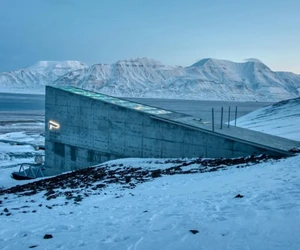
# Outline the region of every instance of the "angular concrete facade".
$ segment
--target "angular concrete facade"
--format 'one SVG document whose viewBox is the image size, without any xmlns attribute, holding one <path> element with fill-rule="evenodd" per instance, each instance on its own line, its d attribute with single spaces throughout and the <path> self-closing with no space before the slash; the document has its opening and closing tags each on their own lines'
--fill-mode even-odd
<svg viewBox="0 0 300 250">
<path fill-rule="evenodd" d="M 296 142 L 286 140 L 287 148 L 277 149 L 270 146 L 220 133 L 211 131 L 210 125 L 198 123 L 190 116 L 139 104 L 97 93 L 71 87 L 54 87 L 46 86 L 46 141 L 45 174 L 52 175 L 87 167 L 113 159 L 129 157 L 156 158 L 185 157 L 235 157 L 260 154 L 279 155 L 288 155 L 287 149 L 296 146 Z M 258 137 L 262 133 L 252 132 Z"/>
</svg>

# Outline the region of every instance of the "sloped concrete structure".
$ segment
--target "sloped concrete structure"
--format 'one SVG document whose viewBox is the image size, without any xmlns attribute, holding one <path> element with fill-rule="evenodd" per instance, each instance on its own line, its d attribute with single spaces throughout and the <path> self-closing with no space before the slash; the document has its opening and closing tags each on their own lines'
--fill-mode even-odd
<svg viewBox="0 0 300 250">
<path fill-rule="evenodd" d="M 211 129 L 211 124 L 200 122 L 190 116 L 140 104 L 109 96 L 72 87 L 54 87 L 46 86 L 46 140 L 45 175 L 52 175 L 87 167 L 114 159 L 128 157 L 159 158 L 182 157 L 235 157 L 251 155 L 264 154 L 275 156 L 290 155 L 289 148 L 300 147 L 300 143 L 293 141 L 248 130 L 234 127 L 225 130 Z"/>
</svg>

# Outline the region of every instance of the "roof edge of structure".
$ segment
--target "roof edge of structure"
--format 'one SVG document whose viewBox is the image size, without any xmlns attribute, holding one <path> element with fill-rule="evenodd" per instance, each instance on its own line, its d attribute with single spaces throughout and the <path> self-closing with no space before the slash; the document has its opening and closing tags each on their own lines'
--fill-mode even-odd
<svg viewBox="0 0 300 250">
<path fill-rule="evenodd" d="M 151 115 L 160 115 L 173 114 L 177 114 L 177 116 L 180 114 L 186 116 L 190 116 L 188 115 L 187 115 L 172 111 L 155 107 L 153 106 L 145 105 L 137 102 L 129 101 L 123 98 L 116 97 L 100 93 L 71 86 L 46 86 L 46 88 L 52 88 L 57 89 L 68 92 L 74 94 L 79 95 L 96 100 L 100 100 L 104 102 L 112 104 L 142 112 L 147 113 Z"/>
</svg>

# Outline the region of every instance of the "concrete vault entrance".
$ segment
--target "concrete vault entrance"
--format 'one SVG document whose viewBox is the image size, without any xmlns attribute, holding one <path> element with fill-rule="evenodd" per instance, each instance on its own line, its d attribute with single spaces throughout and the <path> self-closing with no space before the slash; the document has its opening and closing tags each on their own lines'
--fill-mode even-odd
<svg viewBox="0 0 300 250">
<path fill-rule="evenodd" d="M 197 120 L 192 116 L 144 105 L 126 100 L 72 87 L 54 87 L 46 86 L 46 138 L 45 175 L 52 175 L 87 167 L 113 159 L 129 157 L 156 158 L 197 157 L 235 157 L 251 155 L 266 154 L 273 156 L 291 155 L 290 148 L 300 147 L 300 142 L 294 141 L 249 130 L 235 127 L 221 130 L 216 129 L 212 131 L 210 123 Z"/>
</svg>

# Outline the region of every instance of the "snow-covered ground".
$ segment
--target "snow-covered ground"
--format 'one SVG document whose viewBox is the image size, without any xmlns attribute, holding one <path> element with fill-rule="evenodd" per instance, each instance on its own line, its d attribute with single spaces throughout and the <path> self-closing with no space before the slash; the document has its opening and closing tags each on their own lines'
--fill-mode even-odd
<svg viewBox="0 0 300 250">
<path fill-rule="evenodd" d="M 300 170 L 299 165 L 300 155 L 287 159 L 268 162 L 245 168 L 234 168 L 223 171 L 199 174 L 165 176 L 140 184 L 133 189 L 122 190 L 116 185 L 112 185 L 105 189 L 99 191 L 99 195 L 90 196 L 79 202 L 71 202 L 64 197 L 59 197 L 53 200 L 48 200 L 43 196 L 47 191 L 31 196 L 18 197 L 12 194 L 1 197 L 3 214 L 0 218 L 2 227 L 0 231 L 0 249 L 24 249 L 35 246 L 39 249 L 182 249 L 300 249 L 299 227 L 300 221 Z M 129 159 L 123 161 L 124 166 L 143 166 L 143 160 L 133 162 Z M 53 239 L 43 239 L 45 234 L 51 234 Z M 235 198 L 239 193 L 244 198 Z M 198 230 L 195 235 L 189 230 Z"/>
<path fill-rule="evenodd" d="M 300 98 L 295 98 L 297 99 L 293 99 L 279 102 L 261 109 L 259 109 L 242 117 L 237 120 L 237 126 L 244 127 L 250 129 L 291 139 L 300 141 L 299 125 L 300 119 Z"/>
<path fill-rule="evenodd" d="M 219 171 L 201 173 L 165 175 L 139 183 L 129 180 L 134 185 L 126 187 L 117 183 L 108 184 L 89 193 L 91 189 L 83 187 L 77 192 L 85 199 L 69 199 L 62 194 L 50 200 L 51 189 L 29 195 L 22 195 L 22 187 L 20 193 L 0 195 L 0 249 L 25 249 L 29 248 L 44 249 L 116 249 L 120 250 L 189 249 L 267 250 L 286 249 L 293 250 L 300 249 L 300 170 L 299 166 L 300 154 L 286 159 L 272 160 L 249 165 L 241 164 L 220 169 Z M 264 109 L 265 117 L 253 115 L 248 125 L 241 119 L 238 124 L 249 127 L 253 124 L 260 124 L 259 130 L 276 134 L 277 129 L 281 128 L 281 135 L 294 139 L 300 139 L 300 129 L 296 129 L 299 122 L 299 115 L 296 114 L 280 119 L 281 114 L 287 114 L 288 106 L 293 104 L 288 102 L 278 106 L 286 107 L 283 112 L 277 112 L 276 107 Z M 99 168 L 114 171 L 119 168 L 164 169 L 178 166 L 180 161 L 169 161 L 157 159 L 124 159 L 101 164 Z M 16 183 L 23 183 L 9 179 L 7 168 L 0 170 L 0 186 L 11 187 Z M 0 152 L 15 151 L 14 145 L 3 144 Z M 51 192 L 69 192 L 70 188 L 60 187 Z M 53 238 L 44 239 L 45 234 L 51 234 Z M 185 162 L 189 163 L 192 159 L 182 159 L 180 163 Z M 10 135 L 10 137 L 22 137 L 22 134 Z M 291 107 L 291 112 L 297 109 L 296 105 Z M 118 174 L 114 174 L 115 179 L 122 178 Z M 24 152 L 32 150 L 24 146 Z M 188 169 L 197 166 L 189 164 Z M 293 133 L 289 133 L 293 127 Z M 80 182 L 76 185 L 84 184 Z"/>
<path fill-rule="evenodd" d="M 44 138 L 43 134 L 35 134 L 23 132 L 11 132 L 13 133 L 0 134 L 0 140 L 17 141 L 17 142 L 30 143 L 40 145 L 44 145 Z M 42 127 L 44 127 L 44 124 L 42 124 Z"/>
<path fill-rule="evenodd" d="M 13 133 L 0 134 L 0 188 L 7 188 L 16 185 L 20 185 L 20 182 L 10 178 L 11 173 L 19 170 L 20 164 L 25 163 L 34 163 L 35 156 L 43 156 L 45 152 L 34 146 L 37 145 L 44 145 L 44 137 L 40 134 L 28 134 L 24 132 L 11 132 Z"/>
</svg>

